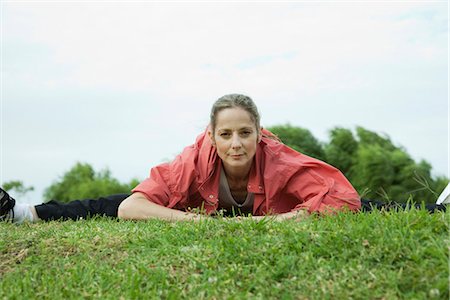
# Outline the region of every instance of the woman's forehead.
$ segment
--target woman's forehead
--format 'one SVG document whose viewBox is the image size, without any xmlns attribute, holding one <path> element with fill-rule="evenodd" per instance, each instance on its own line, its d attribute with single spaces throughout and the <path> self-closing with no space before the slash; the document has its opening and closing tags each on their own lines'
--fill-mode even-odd
<svg viewBox="0 0 450 300">
<path fill-rule="evenodd" d="M 217 114 L 216 121 L 216 129 L 220 130 L 221 129 L 238 129 L 250 127 L 250 128 L 254 128 L 256 124 L 255 123 L 250 114 L 250 113 L 241 108 L 235 107 L 233 108 L 228 108 L 221 111 Z"/>
</svg>

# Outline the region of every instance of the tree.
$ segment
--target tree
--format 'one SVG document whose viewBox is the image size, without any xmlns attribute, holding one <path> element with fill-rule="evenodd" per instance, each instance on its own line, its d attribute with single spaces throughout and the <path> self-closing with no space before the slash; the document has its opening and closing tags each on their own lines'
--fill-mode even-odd
<svg viewBox="0 0 450 300">
<path fill-rule="evenodd" d="M 107 169 L 96 173 L 92 166 L 86 163 L 76 163 L 76 165 L 69 170 L 49 187 L 44 191 L 44 198 L 47 202 L 52 199 L 57 200 L 62 202 L 66 202 L 77 199 L 96 198 L 113 194 L 126 193 L 130 193 L 131 190 L 140 182 L 136 179 L 131 180 L 130 183 L 121 183 L 116 179 L 112 177 L 110 171 Z"/>
<path fill-rule="evenodd" d="M 330 142 L 324 146 L 325 156 L 325 160 L 330 164 L 334 166 L 340 170 L 345 174 L 350 177 L 352 176 L 352 172 L 351 168 L 354 163 L 355 157 L 358 150 L 358 143 L 350 129 L 348 129 L 337 127 L 329 131 Z"/>
<path fill-rule="evenodd" d="M 433 178 L 431 174 L 431 165 L 425 161 L 415 162 L 403 147 L 395 146 L 387 134 L 382 135 L 361 127 L 356 127 L 356 137 L 350 129 L 336 127 L 329 131 L 329 143 L 321 143 L 313 136 L 309 130 L 287 124 L 269 127 L 269 130 L 276 134 L 285 144 L 302 153 L 322 160 L 340 169 L 362 196 L 367 198 L 403 202 L 408 200 L 434 202 L 448 183 L 448 178 L 443 177 Z"/>
<path fill-rule="evenodd" d="M 360 143 L 366 145 L 378 145 L 384 149 L 391 151 L 395 150 L 397 147 L 393 145 L 390 139 L 386 134 L 382 137 L 378 134 L 376 133 L 363 128 L 364 127 L 357 126 L 356 129 L 357 135 Z"/>
<path fill-rule="evenodd" d="M 3 189 L 9 192 L 14 191 L 15 195 L 19 198 L 23 198 L 24 195 L 29 192 L 34 190 L 34 187 L 30 186 L 31 187 L 26 187 L 23 183 L 22 181 L 16 180 L 12 180 L 14 181 L 9 181 L 4 183 L 3 185 Z"/>
<path fill-rule="evenodd" d="M 389 188 L 393 184 L 395 176 L 395 170 L 389 156 L 390 155 L 389 151 L 377 144 L 370 145 L 360 145 L 355 158 L 354 163 L 351 167 L 351 172 L 352 176 L 348 178 L 361 195 L 362 192 L 366 196 L 373 199 L 386 198 L 386 194 Z"/>
<path fill-rule="evenodd" d="M 352 166 L 349 178 L 359 192 L 364 192 L 366 197 L 371 198 L 381 198 L 386 201 L 392 201 L 404 202 L 408 200 L 431 202 L 435 202 L 437 196 L 445 186 L 444 184 L 440 191 L 440 186 L 436 180 L 432 178 L 431 173 L 432 166 L 427 162 L 422 160 L 417 164 L 402 147 L 395 146 L 387 135 L 381 136 L 374 132 L 368 130 L 358 126 L 356 130 L 358 138 L 358 149 L 356 153 L 357 158 Z"/>
<path fill-rule="evenodd" d="M 269 127 L 268 130 L 275 134 L 279 138 L 287 145 L 295 150 L 312 157 L 322 160 L 326 158 L 323 148 L 321 144 L 312 134 L 309 130 L 302 128 L 293 126 L 289 124 L 280 125 Z"/>
</svg>

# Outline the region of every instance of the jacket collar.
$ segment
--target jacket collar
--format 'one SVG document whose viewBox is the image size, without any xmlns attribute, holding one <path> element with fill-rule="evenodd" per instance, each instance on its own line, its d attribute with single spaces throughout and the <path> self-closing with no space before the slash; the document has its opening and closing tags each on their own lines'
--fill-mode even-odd
<svg viewBox="0 0 450 300">
<path fill-rule="evenodd" d="M 247 188 L 248 191 L 255 194 L 264 194 L 265 190 L 264 185 L 263 174 L 262 172 L 264 168 L 263 150 L 260 142 L 258 145 L 254 159 L 252 167 L 250 171 L 249 180 Z"/>
</svg>

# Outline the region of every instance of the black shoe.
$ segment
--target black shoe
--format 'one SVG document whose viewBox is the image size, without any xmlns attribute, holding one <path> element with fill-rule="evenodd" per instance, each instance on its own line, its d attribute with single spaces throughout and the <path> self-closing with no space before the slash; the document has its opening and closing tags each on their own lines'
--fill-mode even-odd
<svg viewBox="0 0 450 300">
<path fill-rule="evenodd" d="M 447 208 L 446 205 L 448 204 L 425 204 L 425 209 L 429 211 L 430 213 L 434 213 L 438 211 L 441 211 L 446 212 Z"/>
<path fill-rule="evenodd" d="M 15 199 L 12 198 L 6 191 L 1 188 L 0 189 L 0 221 L 11 220 L 15 217 L 14 216 L 13 208 L 15 205 Z"/>
</svg>

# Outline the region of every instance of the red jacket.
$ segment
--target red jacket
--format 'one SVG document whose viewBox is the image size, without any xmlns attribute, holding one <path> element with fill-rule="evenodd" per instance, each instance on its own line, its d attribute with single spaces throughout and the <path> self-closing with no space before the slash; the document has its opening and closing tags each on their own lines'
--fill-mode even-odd
<svg viewBox="0 0 450 300">
<path fill-rule="evenodd" d="M 353 187 L 339 170 L 321 161 L 299 153 L 285 145 L 266 136 L 272 134 L 263 129 L 264 136 L 258 146 L 249 178 L 247 191 L 255 194 L 253 211 L 253 215 L 277 214 L 305 208 L 309 212 L 328 212 L 346 207 L 351 210 L 358 210 L 361 205 L 359 196 Z M 195 144 L 187 147 L 170 163 L 163 163 L 151 169 L 150 177 L 138 185 L 133 191 L 143 193 L 152 202 L 167 207 L 182 210 L 189 208 L 204 207 L 207 213 L 215 211 L 218 207 L 219 182 L 222 165 L 221 161 L 206 132 L 197 137 Z"/>
</svg>

